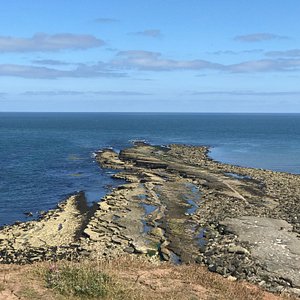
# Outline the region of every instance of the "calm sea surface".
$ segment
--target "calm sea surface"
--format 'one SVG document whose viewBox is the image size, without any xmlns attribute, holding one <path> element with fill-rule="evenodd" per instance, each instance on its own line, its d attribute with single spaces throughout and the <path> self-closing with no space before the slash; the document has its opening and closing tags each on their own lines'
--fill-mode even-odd
<svg viewBox="0 0 300 300">
<path fill-rule="evenodd" d="M 156 144 L 180 143 L 212 146 L 210 156 L 219 161 L 246 166 L 270 169 L 295 173 L 300 173 L 300 114 L 294 114 L 160 114 L 144 113 L 138 114 L 128 113 L 0 113 L 0 224 L 4 224 L 25 219 L 24 212 L 29 211 L 36 213 L 40 210 L 52 208 L 67 195 L 77 190 L 85 190 L 89 201 L 98 201 L 108 190 L 110 185 L 116 185 L 117 181 L 110 179 L 110 170 L 101 170 L 93 158 L 93 151 L 105 147 L 112 147 L 117 150 L 130 146 L 132 140 L 141 139 Z"/>
</svg>

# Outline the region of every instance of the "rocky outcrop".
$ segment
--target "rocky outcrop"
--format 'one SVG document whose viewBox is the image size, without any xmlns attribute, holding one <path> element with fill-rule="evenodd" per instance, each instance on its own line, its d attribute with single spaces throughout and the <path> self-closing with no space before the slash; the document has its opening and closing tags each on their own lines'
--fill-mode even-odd
<svg viewBox="0 0 300 300">
<path fill-rule="evenodd" d="M 250 216 L 243 216 L 243 217 L 231 219 L 226 219 L 219 223 L 225 226 L 227 231 L 232 233 L 238 236 L 240 242 L 247 242 L 249 250 L 248 255 L 251 251 L 251 255 L 263 264 L 266 275 L 273 277 L 273 281 L 277 281 L 284 285 L 300 289 L 300 240 L 298 234 L 292 231 L 292 226 L 285 221 L 271 218 Z M 263 282 L 260 284 L 267 284 Z"/>
<path fill-rule="evenodd" d="M 79 193 L 71 196 L 65 201 L 59 204 L 57 208 L 49 211 L 36 221 L 32 221 L 5 227 L 0 231 L 0 262 L 9 263 L 15 262 L 20 263 L 25 263 L 48 259 L 68 258 L 69 257 L 78 256 L 79 249 L 77 242 L 82 233 L 83 225 L 87 220 L 88 214 L 88 207 L 83 193 Z"/>
<path fill-rule="evenodd" d="M 207 156 L 208 148 L 179 145 L 160 147 L 139 143 L 135 146 L 117 153 L 110 149 L 105 149 L 97 153 L 96 158 L 101 167 L 119 170 L 113 177 L 124 179 L 128 182 L 114 189 L 92 208 L 88 208 L 82 193 L 70 197 L 56 209 L 49 212 L 39 220 L 6 227 L 0 231 L 0 260 L 7 263 L 12 262 L 22 263 L 45 259 L 76 258 L 87 256 L 91 258 L 104 257 L 109 258 L 125 254 L 142 255 L 161 260 L 166 260 L 176 263 L 204 263 L 211 271 L 220 273 L 231 280 L 244 279 L 260 284 L 273 291 L 293 288 L 296 293 L 299 286 L 299 257 L 300 209 L 300 178 L 296 175 L 228 165 L 213 161 Z"/>
</svg>

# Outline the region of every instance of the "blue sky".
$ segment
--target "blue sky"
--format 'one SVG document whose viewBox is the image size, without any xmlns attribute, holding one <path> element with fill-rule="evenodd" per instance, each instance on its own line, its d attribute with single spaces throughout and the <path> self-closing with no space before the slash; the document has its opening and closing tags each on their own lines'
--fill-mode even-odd
<svg viewBox="0 0 300 300">
<path fill-rule="evenodd" d="M 95 1 L 67 0 L 61 1 L 12 0 L 2 3 L 0 17 L 0 111 L 117 111 L 186 112 L 300 112 L 300 29 L 299 24 L 300 2 L 296 0 L 251 0 L 190 0 L 186 1 L 168 0 L 126 0 Z"/>
</svg>

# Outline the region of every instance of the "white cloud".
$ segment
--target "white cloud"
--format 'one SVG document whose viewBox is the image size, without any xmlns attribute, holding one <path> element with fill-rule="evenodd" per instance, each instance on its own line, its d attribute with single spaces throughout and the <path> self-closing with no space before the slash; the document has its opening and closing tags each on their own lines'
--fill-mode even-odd
<svg viewBox="0 0 300 300">
<path fill-rule="evenodd" d="M 43 33 L 39 33 L 29 38 L 21 38 L 6 36 L 0 36 L 0 52 L 41 52 L 56 51 L 68 49 L 85 49 L 97 47 L 104 45 L 103 41 L 91 35 L 81 35 L 66 33 L 57 34 L 51 35 Z"/>
<path fill-rule="evenodd" d="M 119 69 L 135 69 L 139 70 L 162 71 L 185 70 L 215 70 L 233 72 L 239 73 L 254 72 L 290 71 L 294 71 L 299 70 L 300 64 L 300 60 L 296 59 L 267 59 L 247 61 L 230 65 L 226 65 L 200 59 L 190 60 L 176 60 L 163 58 L 161 54 L 157 52 L 143 51 L 131 50 L 133 51 L 123 51 L 118 53 L 116 58 L 111 63 L 112 66 Z"/>
<path fill-rule="evenodd" d="M 70 63 L 58 60 L 48 59 L 40 59 L 32 61 L 32 63 L 40 65 L 50 65 L 57 66 L 70 65 Z"/>
<path fill-rule="evenodd" d="M 278 51 L 270 51 L 265 53 L 266 56 L 277 57 L 300 57 L 300 49 L 290 49 L 292 50 Z"/>
<path fill-rule="evenodd" d="M 247 73 L 270 72 L 300 71 L 300 59 L 267 59 L 244 61 L 237 63 L 228 65 L 199 59 L 191 60 L 179 60 L 163 58 L 161 54 L 157 52 L 131 50 L 133 51 L 123 51 L 118 53 L 116 58 L 110 62 L 111 67 L 117 69 L 130 69 L 154 71 L 164 71 L 187 70 L 204 70 L 221 71 L 235 73 Z"/>
<path fill-rule="evenodd" d="M 114 96 L 143 96 L 150 95 L 152 94 L 133 91 L 126 91 L 122 90 L 118 91 L 84 91 L 64 90 L 55 90 L 53 91 L 27 91 L 23 93 L 22 94 L 22 95 L 31 96 L 64 96 L 69 95 L 73 96 L 90 95 L 95 95 Z M 1 92 L 0 95 L 1 97 Z"/>
<path fill-rule="evenodd" d="M 52 60 L 40 60 L 34 61 L 35 65 L 4 64 L 0 64 L 0 76 L 12 76 L 26 78 L 38 78 L 53 79 L 66 77 L 73 78 L 119 77 L 126 77 L 128 71 L 132 70 L 158 72 L 170 71 L 214 71 L 234 73 L 248 73 L 271 72 L 291 72 L 300 71 L 300 58 L 282 58 L 266 59 L 243 61 L 232 64 L 224 64 L 200 59 L 188 60 L 178 60 L 163 57 L 161 53 L 148 51 L 135 50 L 118 52 L 116 56 L 111 61 L 105 62 L 99 62 L 95 64 L 76 63 L 70 64 L 62 61 Z"/>
<path fill-rule="evenodd" d="M 68 95 L 74 96 L 78 96 L 86 94 L 84 93 L 86 92 L 76 91 L 70 91 L 66 90 L 62 91 L 63 90 L 58 91 L 57 90 L 53 91 L 27 91 L 21 94 L 21 95 L 30 96 L 70 96 Z"/>
<path fill-rule="evenodd" d="M 104 17 L 100 18 L 102 17 L 95 19 L 95 22 L 98 23 L 106 24 L 107 23 L 113 23 L 118 22 L 118 20 L 113 18 L 102 18 Z"/>
<path fill-rule="evenodd" d="M 140 36 L 150 37 L 155 38 L 161 37 L 162 35 L 161 31 L 157 29 L 149 29 L 147 30 L 141 31 L 132 33 L 132 34 Z"/>
<path fill-rule="evenodd" d="M 0 76 L 9 76 L 27 78 L 52 79 L 63 78 L 69 77 L 70 78 L 76 78 L 109 77 L 123 77 L 127 75 L 123 73 L 115 72 L 111 71 L 104 68 L 103 64 L 100 63 L 95 65 L 86 65 L 82 64 L 74 69 L 70 70 L 62 70 L 53 68 L 32 66 L 30 65 L 4 64 L 0 64 Z"/>
<path fill-rule="evenodd" d="M 283 39 L 287 39 L 288 37 L 275 34 L 267 33 L 252 33 L 254 34 L 240 35 L 235 37 L 234 40 L 242 42 L 259 42 L 273 40 Z"/>
<path fill-rule="evenodd" d="M 152 95 L 151 93 L 147 93 L 132 91 L 127 91 L 121 90 L 123 91 L 101 91 L 89 92 L 96 95 L 100 95 L 115 96 L 141 96 Z"/>
<path fill-rule="evenodd" d="M 0 67 L 0 76 L 10 76 L 26 78 L 56 78 L 61 76 L 59 75 L 62 75 L 61 71 L 54 69 L 43 67 L 37 67 L 24 65 L 8 64 L 1 64 Z"/>
<path fill-rule="evenodd" d="M 194 91 L 190 93 L 193 95 L 202 95 L 206 96 L 213 95 L 221 95 L 240 96 L 287 96 L 300 95 L 300 91 L 264 91 L 258 92 L 250 90 L 243 90 L 245 91 L 239 90 L 235 90 L 237 91 Z"/>
<path fill-rule="evenodd" d="M 157 52 L 143 51 L 131 50 L 133 51 L 122 51 L 117 54 L 117 58 L 112 61 L 111 64 L 113 67 L 123 69 L 132 69 L 145 70 L 160 71 L 183 70 L 193 70 L 216 69 L 222 69 L 222 65 L 203 60 L 180 60 L 166 59 L 162 58 L 161 54 Z"/>
<path fill-rule="evenodd" d="M 299 71 L 300 69 L 300 59 L 264 59 L 260 60 L 256 60 L 243 62 L 226 66 L 226 69 L 233 72 L 242 73 L 266 72 L 272 72 Z"/>
<path fill-rule="evenodd" d="M 219 55 L 232 55 L 249 54 L 260 53 L 264 51 L 261 49 L 253 49 L 251 50 L 243 50 L 239 51 L 229 50 L 221 50 L 212 52 L 208 52 L 208 54 Z"/>
</svg>

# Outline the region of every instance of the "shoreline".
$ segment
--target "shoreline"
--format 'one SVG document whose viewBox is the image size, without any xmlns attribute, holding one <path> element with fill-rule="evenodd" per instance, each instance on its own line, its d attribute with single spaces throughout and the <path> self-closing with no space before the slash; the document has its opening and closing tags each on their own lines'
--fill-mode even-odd
<svg viewBox="0 0 300 300">
<path fill-rule="evenodd" d="M 240 164 L 232 163 L 228 163 L 224 162 L 221 160 L 215 159 L 211 156 L 208 154 L 210 153 L 212 148 L 214 148 L 214 146 L 202 146 L 208 148 L 207 155 L 207 159 L 219 164 L 224 165 L 240 168 L 245 169 L 256 170 L 267 171 L 292 175 L 300 176 L 300 173 L 295 173 L 287 171 L 282 171 L 274 170 L 270 168 L 254 167 L 248 166 L 244 166 Z M 197 147 L 203 147 L 201 146 L 194 146 Z M 185 145 L 188 146 L 190 145 Z"/>
<path fill-rule="evenodd" d="M 0 250 L 2 263 L 23 263 L 64 258 L 73 259 L 105 257 L 109 259 L 125 254 L 146 256 L 150 259 L 180 263 L 195 263 L 207 266 L 210 271 L 255 283 L 273 292 L 289 291 L 300 294 L 300 241 L 298 236 L 300 232 L 300 177 L 296 174 L 236 166 L 218 162 L 209 157 L 209 147 L 174 145 L 168 147 L 154 146 L 143 143 L 136 143 L 133 147 L 122 150 L 118 154 L 111 149 L 105 149 L 96 152 L 96 160 L 102 168 L 110 168 L 120 171 L 112 176 L 127 181 L 119 186 L 103 197 L 102 201 L 88 209 L 82 193 L 70 197 L 55 209 L 50 211 L 40 219 L 4 227 L 0 232 Z M 270 253 L 274 256 L 270 260 Z"/>
</svg>

